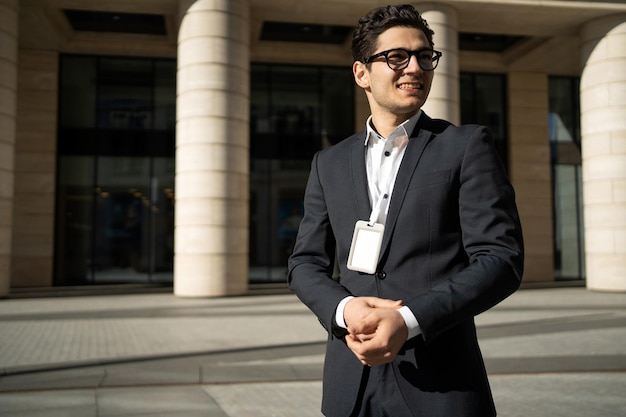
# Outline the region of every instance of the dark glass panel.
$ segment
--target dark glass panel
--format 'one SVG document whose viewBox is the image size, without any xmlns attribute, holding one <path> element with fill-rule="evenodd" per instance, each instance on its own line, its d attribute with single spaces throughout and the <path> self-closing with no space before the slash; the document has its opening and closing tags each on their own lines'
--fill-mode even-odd
<svg viewBox="0 0 626 417">
<path fill-rule="evenodd" d="M 55 281 L 57 285 L 88 283 L 171 283 L 173 267 L 173 220 L 175 121 L 175 60 L 167 60 L 69 56 L 61 56 L 60 97 L 60 123 L 58 137 L 59 170 L 58 183 Z"/>
<path fill-rule="evenodd" d="M 59 120 L 60 128 L 90 128 L 95 127 L 97 85 L 96 81 L 97 75 L 97 59 L 93 57 L 71 56 L 64 56 L 61 60 L 60 83 L 60 116 Z"/>
<path fill-rule="evenodd" d="M 504 75 L 496 74 L 486 74 L 462 73 L 460 78 L 461 92 L 461 124 L 479 124 L 488 127 L 493 135 L 495 146 L 504 164 L 508 167 L 508 160 L 506 102 L 506 79 Z"/>
<path fill-rule="evenodd" d="M 170 60 L 155 61 L 154 74 L 155 79 L 154 86 L 154 129 L 159 130 L 163 130 L 174 131 L 176 124 L 176 61 Z"/>
<path fill-rule="evenodd" d="M 98 110 L 97 127 L 111 129 L 153 129 L 153 84 L 154 80 L 152 62 L 144 59 L 132 59 L 102 58 L 100 62 L 98 74 L 98 93 L 97 106 Z"/>
<path fill-rule="evenodd" d="M 128 13 L 82 10 L 64 9 L 63 11 L 73 29 L 79 31 L 124 33 L 158 35 L 166 35 L 165 17 L 161 15 L 140 13 Z"/>
<path fill-rule="evenodd" d="M 260 40 L 288 42 L 300 42 L 334 44 L 343 44 L 354 28 L 350 26 L 328 25 L 300 23 L 272 22 L 264 22 L 261 31 Z"/>
<path fill-rule="evenodd" d="M 339 142 L 353 133 L 354 125 L 354 84 L 352 72 L 349 68 L 324 68 L 321 75 L 322 90 L 323 94 L 322 99 L 322 147 Z"/>
<path fill-rule="evenodd" d="M 354 82 L 349 68 L 324 68 L 287 66 L 264 64 L 253 64 L 251 70 L 251 143 L 250 202 L 250 281 L 255 282 L 283 282 L 286 278 L 286 261 L 291 252 L 302 213 L 302 202 L 311 160 L 315 152 L 352 134 L 354 122 Z"/>
<path fill-rule="evenodd" d="M 89 157 L 69 156 L 59 156 L 57 196 L 55 246 L 56 251 L 55 274 L 55 285 L 75 285 L 91 283 L 93 278 L 92 273 L 92 260 L 94 215 L 94 189 L 93 180 L 95 167 L 93 158 Z"/>
<path fill-rule="evenodd" d="M 96 177 L 97 181 L 96 192 L 94 266 L 94 282 L 101 283 L 147 282 L 149 278 L 148 273 L 150 269 L 149 260 L 150 223 L 150 162 L 148 158 L 119 157 L 99 157 L 97 161 Z"/>
<path fill-rule="evenodd" d="M 553 188 L 554 232 L 554 252 L 555 274 L 556 279 L 582 279 L 585 275 L 584 236 L 580 136 L 579 78 L 571 77 L 549 77 L 549 141 L 551 153 Z"/>
<path fill-rule="evenodd" d="M 493 52 L 501 53 L 519 42 L 528 38 L 520 36 L 515 36 L 499 35 L 480 33 L 459 33 L 458 39 L 459 41 L 459 50 Z"/>
</svg>

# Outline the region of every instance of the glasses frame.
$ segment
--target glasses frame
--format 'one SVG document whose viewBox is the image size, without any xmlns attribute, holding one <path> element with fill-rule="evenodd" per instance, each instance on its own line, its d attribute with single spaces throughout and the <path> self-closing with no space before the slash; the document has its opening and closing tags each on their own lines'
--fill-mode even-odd
<svg viewBox="0 0 626 417">
<path fill-rule="evenodd" d="M 405 69 L 409 65 L 412 56 L 415 56 L 419 67 L 425 71 L 432 71 L 437 68 L 439 61 L 443 54 L 441 51 L 438 51 L 431 48 L 424 48 L 412 51 L 402 48 L 395 48 L 387 50 L 375 54 L 365 59 L 363 63 L 368 64 L 372 62 L 377 58 L 384 57 L 388 67 L 396 72 Z M 405 64 L 400 66 L 392 66 L 389 62 L 389 54 L 395 51 L 402 51 L 408 54 L 408 58 Z M 424 68 L 421 63 L 418 55 L 426 51 L 432 52 L 433 55 L 432 60 L 433 64 L 432 68 Z"/>
</svg>

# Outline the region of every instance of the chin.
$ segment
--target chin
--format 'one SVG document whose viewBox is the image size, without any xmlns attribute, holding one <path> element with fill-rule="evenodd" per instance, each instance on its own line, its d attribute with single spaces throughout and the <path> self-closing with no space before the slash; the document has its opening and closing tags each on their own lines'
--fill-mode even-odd
<svg viewBox="0 0 626 417">
<path fill-rule="evenodd" d="M 411 105 L 399 107 L 398 110 L 403 113 L 406 114 L 411 114 L 415 113 L 423 106 L 424 102 L 425 101 L 418 101 L 420 102 L 412 103 Z"/>
</svg>

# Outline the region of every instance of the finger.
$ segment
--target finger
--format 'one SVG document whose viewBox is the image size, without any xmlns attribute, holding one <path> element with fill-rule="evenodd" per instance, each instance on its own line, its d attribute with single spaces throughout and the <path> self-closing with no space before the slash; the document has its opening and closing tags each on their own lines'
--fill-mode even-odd
<svg viewBox="0 0 626 417">
<path fill-rule="evenodd" d="M 373 343 L 371 338 L 367 340 L 361 340 L 358 335 L 350 335 L 346 337 L 346 343 L 349 349 L 360 359 L 365 359 L 372 355 L 376 355 L 376 352 L 378 349 L 377 343 Z"/>
<path fill-rule="evenodd" d="M 360 334 L 355 334 L 355 336 L 360 342 L 364 342 L 369 341 L 375 337 L 375 334 L 373 333 L 368 334 L 358 333 Z"/>
<path fill-rule="evenodd" d="M 358 341 L 350 340 L 347 344 L 350 349 L 355 355 L 360 360 L 365 360 L 368 364 L 372 364 L 373 362 L 378 360 L 384 353 L 384 349 L 381 350 L 380 346 L 374 341 L 370 340 L 361 342 L 362 341 Z"/>
<path fill-rule="evenodd" d="M 372 313 L 361 320 L 352 325 L 349 326 L 348 330 L 350 334 L 371 334 L 375 333 L 377 329 L 380 322 L 380 316 L 376 314 Z"/>
<path fill-rule="evenodd" d="M 387 363 L 392 361 L 394 357 L 388 350 L 384 350 L 364 348 L 364 344 L 362 344 L 357 346 L 353 352 L 359 361 L 365 362 L 369 366 L 374 366 Z"/>
<path fill-rule="evenodd" d="M 371 297 L 368 301 L 369 305 L 374 308 L 382 308 L 395 309 L 400 307 L 403 305 L 403 301 L 401 300 L 382 299 L 382 298 Z"/>
<path fill-rule="evenodd" d="M 361 361 L 365 360 L 365 358 L 360 352 L 361 342 L 358 341 L 350 338 L 346 337 L 346 343 L 348 347 L 353 353 L 357 358 L 360 362 Z"/>
</svg>

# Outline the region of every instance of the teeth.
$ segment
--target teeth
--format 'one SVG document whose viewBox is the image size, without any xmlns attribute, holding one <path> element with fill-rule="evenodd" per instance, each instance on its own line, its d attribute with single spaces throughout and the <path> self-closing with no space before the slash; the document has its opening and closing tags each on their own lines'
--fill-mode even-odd
<svg viewBox="0 0 626 417">
<path fill-rule="evenodd" d="M 400 84 L 399 87 L 401 89 L 417 89 L 421 88 L 421 84 L 415 83 L 417 84 L 407 83 L 403 83 L 405 84 Z"/>
</svg>

